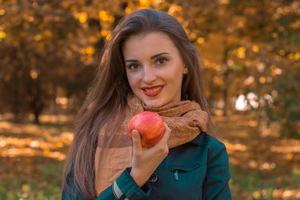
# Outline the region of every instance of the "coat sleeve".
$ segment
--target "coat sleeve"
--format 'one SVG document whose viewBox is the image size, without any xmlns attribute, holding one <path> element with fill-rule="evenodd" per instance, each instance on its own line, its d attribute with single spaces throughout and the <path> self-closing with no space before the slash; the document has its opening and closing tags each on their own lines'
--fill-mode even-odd
<svg viewBox="0 0 300 200">
<path fill-rule="evenodd" d="M 126 168 L 119 177 L 115 180 L 113 184 L 107 188 L 97 196 L 93 199 L 98 200 L 129 200 L 127 199 L 134 200 L 142 200 L 147 199 L 150 195 L 152 189 L 149 183 L 147 182 L 141 187 L 138 186 L 130 174 L 130 172 L 131 168 Z M 62 195 L 62 200 L 84 200 L 84 197 L 81 195 L 79 190 L 72 184 L 73 185 L 69 185 L 71 189 L 68 189 L 64 188 Z"/>
<path fill-rule="evenodd" d="M 224 144 L 222 143 L 215 143 L 209 150 L 208 156 L 208 160 L 207 173 L 204 184 L 203 193 L 203 199 L 206 200 L 230 200 L 232 199 L 230 190 L 229 185 L 230 176 L 229 167 L 228 155 Z"/>
</svg>

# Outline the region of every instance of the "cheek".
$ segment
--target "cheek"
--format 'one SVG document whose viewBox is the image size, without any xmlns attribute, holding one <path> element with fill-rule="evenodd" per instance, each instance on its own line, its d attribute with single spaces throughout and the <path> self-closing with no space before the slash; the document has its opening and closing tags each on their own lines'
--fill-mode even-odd
<svg viewBox="0 0 300 200">
<path fill-rule="evenodd" d="M 183 73 L 184 67 L 184 63 L 177 59 L 172 60 L 169 64 L 168 70 L 169 74 L 168 76 L 172 77 L 171 78 L 171 79 L 175 79 L 179 80 Z"/>
<path fill-rule="evenodd" d="M 172 70 L 169 70 L 165 72 L 165 75 L 164 75 L 167 81 L 175 83 L 175 85 L 179 84 L 179 83 L 182 79 L 183 72 L 182 71 L 181 67 L 178 67 L 174 68 L 173 66 Z"/>
<path fill-rule="evenodd" d="M 175 91 L 179 91 L 177 90 L 181 89 L 182 81 L 183 77 L 181 71 L 179 70 L 175 70 L 177 71 L 173 71 L 173 73 L 171 73 L 167 74 L 166 81 L 170 83 L 170 85 L 173 89 Z"/>
<path fill-rule="evenodd" d="M 136 76 L 127 74 L 127 78 L 130 86 L 132 89 L 136 88 L 138 83 L 138 80 Z"/>
</svg>

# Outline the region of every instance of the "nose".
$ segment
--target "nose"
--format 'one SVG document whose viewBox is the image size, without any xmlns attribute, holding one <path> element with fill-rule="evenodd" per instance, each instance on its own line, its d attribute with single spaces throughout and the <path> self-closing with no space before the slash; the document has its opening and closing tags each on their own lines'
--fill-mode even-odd
<svg viewBox="0 0 300 200">
<path fill-rule="evenodd" d="M 143 81 L 146 83 L 151 83 L 155 81 L 157 77 L 154 69 L 150 66 L 144 66 Z"/>
</svg>

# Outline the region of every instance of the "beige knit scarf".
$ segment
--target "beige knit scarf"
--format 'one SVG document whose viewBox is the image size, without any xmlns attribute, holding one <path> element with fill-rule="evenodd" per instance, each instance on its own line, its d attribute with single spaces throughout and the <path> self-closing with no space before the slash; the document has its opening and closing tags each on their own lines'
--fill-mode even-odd
<svg viewBox="0 0 300 200">
<path fill-rule="evenodd" d="M 121 174 L 123 170 L 131 165 L 132 153 L 132 142 L 127 135 L 127 123 L 132 116 L 143 111 L 150 111 L 157 112 L 163 119 L 171 129 L 171 134 L 168 143 L 169 148 L 173 148 L 193 140 L 200 132 L 200 115 L 203 114 L 199 104 L 193 101 L 187 100 L 168 104 L 159 108 L 153 108 L 146 106 L 137 98 L 133 96 L 128 96 L 128 109 L 125 114 L 126 114 L 125 119 L 121 125 L 117 132 L 111 133 L 112 127 L 111 123 L 108 123 L 103 126 L 99 132 L 98 141 L 95 157 L 95 188 L 98 194 L 111 185 L 116 178 Z"/>
</svg>

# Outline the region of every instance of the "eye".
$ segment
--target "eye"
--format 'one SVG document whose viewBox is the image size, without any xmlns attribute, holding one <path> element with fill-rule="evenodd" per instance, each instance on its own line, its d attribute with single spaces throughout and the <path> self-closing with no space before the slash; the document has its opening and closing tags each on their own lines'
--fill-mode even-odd
<svg viewBox="0 0 300 200">
<path fill-rule="evenodd" d="M 127 64 L 127 69 L 132 70 L 137 70 L 139 67 L 140 66 L 136 63 L 132 63 L 128 65 Z"/>
<path fill-rule="evenodd" d="M 155 62 L 157 63 L 155 64 L 161 65 L 165 63 L 167 60 L 168 62 L 168 59 L 164 57 L 158 57 Z"/>
</svg>

